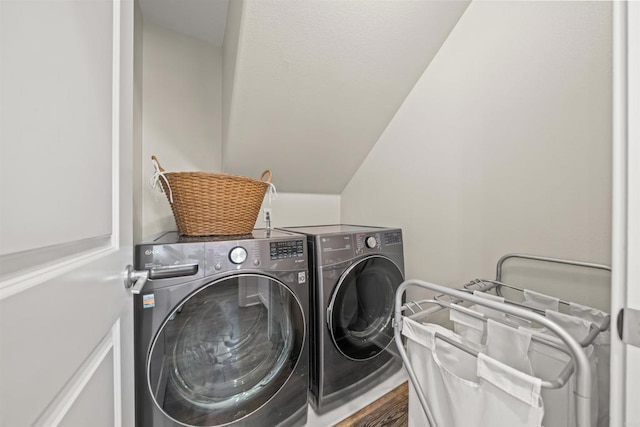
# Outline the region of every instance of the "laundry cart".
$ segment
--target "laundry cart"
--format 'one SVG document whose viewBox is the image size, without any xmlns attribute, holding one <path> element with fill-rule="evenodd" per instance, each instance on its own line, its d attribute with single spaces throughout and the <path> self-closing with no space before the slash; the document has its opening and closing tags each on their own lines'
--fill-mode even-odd
<svg viewBox="0 0 640 427">
<path fill-rule="evenodd" d="M 509 253 L 500 259 L 495 280 L 475 279 L 456 289 L 418 280 L 407 280 L 397 289 L 395 305 L 394 338 L 411 382 L 409 401 L 409 426 L 454 427 L 478 426 L 585 427 L 608 425 L 608 332 L 611 316 L 601 311 L 501 282 L 501 272 L 503 261 L 514 257 L 610 270 L 608 266 L 583 262 Z M 436 293 L 435 298 L 403 302 L 408 288 L 421 288 Z M 444 309 L 449 310 L 452 329 L 429 322 L 429 316 Z M 520 301 L 504 298 L 502 290 L 507 287 L 524 294 Z"/>
</svg>

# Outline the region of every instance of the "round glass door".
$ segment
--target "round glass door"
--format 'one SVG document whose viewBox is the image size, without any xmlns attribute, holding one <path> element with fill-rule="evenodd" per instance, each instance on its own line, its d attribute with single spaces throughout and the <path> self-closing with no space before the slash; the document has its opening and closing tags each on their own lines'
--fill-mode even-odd
<svg viewBox="0 0 640 427">
<path fill-rule="evenodd" d="M 301 354 L 305 330 L 303 312 L 295 296 L 284 284 L 269 277 L 258 275 L 240 275 L 215 282 L 193 293 L 180 304 L 165 321 L 152 344 L 147 365 L 150 392 L 159 408 L 176 422 L 190 426 L 213 426 L 226 424 L 245 417 L 261 407 L 280 389 L 290 376 Z"/>
<path fill-rule="evenodd" d="M 335 345 L 344 356 L 356 360 L 366 360 L 374 357 L 388 346 L 393 338 L 393 330 L 391 320 L 393 316 L 395 292 L 403 280 L 403 275 L 397 266 L 389 259 L 378 256 L 373 256 L 364 259 L 355 264 L 343 274 L 336 287 L 330 303 L 329 329 Z"/>
</svg>

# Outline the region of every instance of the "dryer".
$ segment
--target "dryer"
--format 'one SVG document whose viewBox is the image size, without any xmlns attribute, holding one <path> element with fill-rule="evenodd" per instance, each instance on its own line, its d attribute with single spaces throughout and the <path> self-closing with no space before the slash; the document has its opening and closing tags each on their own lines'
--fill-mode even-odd
<svg viewBox="0 0 640 427">
<path fill-rule="evenodd" d="M 370 387 L 395 373 L 402 366 L 399 357 L 394 354 L 393 339 L 393 318 L 395 291 L 404 279 L 404 262 L 402 233 L 401 229 L 348 225 L 328 225 L 326 226 L 290 227 L 283 230 L 306 234 L 309 249 L 311 281 L 310 362 L 310 392 L 311 402 L 316 412 L 323 413 L 360 395 Z"/>
<path fill-rule="evenodd" d="M 308 360 L 307 320 L 308 316 L 308 277 L 307 246 L 304 236 L 284 231 L 254 230 L 252 234 L 238 237 L 204 238 L 180 237 L 177 232 L 161 233 L 136 245 L 136 270 L 148 270 L 149 278 L 141 293 L 134 297 L 136 420 L 137 427 L 200 426 L 282 426 L 305 425 L 307 416 Z"/>
</svg>

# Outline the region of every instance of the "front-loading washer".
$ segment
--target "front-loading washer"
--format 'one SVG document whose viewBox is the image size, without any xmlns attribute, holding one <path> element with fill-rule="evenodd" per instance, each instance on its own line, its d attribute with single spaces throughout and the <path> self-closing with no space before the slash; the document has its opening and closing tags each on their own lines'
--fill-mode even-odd
<svg viewBox="0 0 640 427">
<path fill-rule="evenodd" d="M 310 400 L 316 412 L 323 413 L 359 396 L 374 384 L 382 381 L 400 369 L 402 363 L 393 348 L 393 317 L 395 292 L 404 279 L 404 262 L 402 229 L 339 224 L 335 225 L 284 228 L 284 230 L 306 235 L 309 251 L 311 281 L 310 362 Z"/>
<path fill-rule="evenodd" d="M 199 426 L 303 426 L 307 420 L 308 358 L 307 320 L 308 316 L 308 266 L 305 236 L 279 230 L 255 230 L 249 235 L 230 237 L 180 237 L 177 232 L 161 233 L 136 245 L 135 269 L 149 271 L 149 279 L 140 293 L 134 299 L 136 427 Z"/>
</svg>

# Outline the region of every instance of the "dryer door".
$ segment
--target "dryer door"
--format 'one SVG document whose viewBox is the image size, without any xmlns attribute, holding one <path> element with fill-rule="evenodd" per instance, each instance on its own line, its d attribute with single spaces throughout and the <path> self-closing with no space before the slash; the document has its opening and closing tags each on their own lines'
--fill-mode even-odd
<svg viewBox="0 0 640 427">
<path fill-rule="evenodd" d="M 300 303 L 292 292 L 281 282 L 267 276 L 243 274 L 216 281 L 197 290 L 180 303 L 165 321 L 152 343 L 147 360 L 147 374 L 149 390 L 156 404 L 164 414 L 180 424 L 190 426 L 215 426 L 234 422 L 249 415 L 261 407 L 280 390 L 290 376 L 302 354 L 305 330 L 304 314 Z"/>
<path fill-rule="evenodd" d="M 341 277 L 335 289 L 330 302 L 327 319 L 329 324 L 330 333 L 336 347 L 345 357 L 355 360 L 365 360 L 373 358 L 388 346 L 393 338 L 392 317 L 393 319 L 395 291 L 403 280 L 403 275 L 397 265 L 389 259 L 381 256 L 369 256 L 352 265 Z"/>
</svg>

